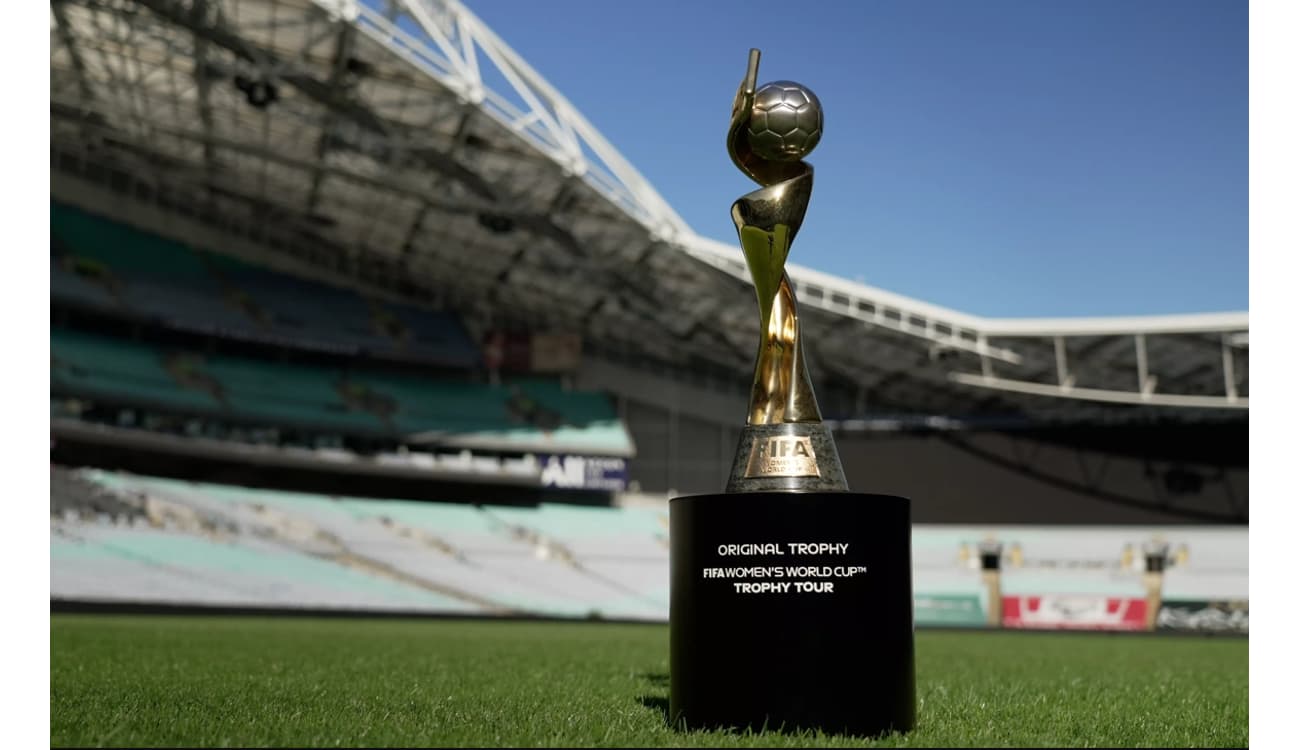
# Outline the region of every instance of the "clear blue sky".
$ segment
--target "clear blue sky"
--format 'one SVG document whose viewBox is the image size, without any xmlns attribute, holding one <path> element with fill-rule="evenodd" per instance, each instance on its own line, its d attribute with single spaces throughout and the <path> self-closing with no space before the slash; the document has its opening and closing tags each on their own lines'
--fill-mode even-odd
<svg viewBox="0 0 1300 750">
<path fill-rule="evenodd" d="M 1110 315 L 1245 310 L 1248 303 L 1248 6 L 1244 0 L 874 0 L 836 2 L 547 0 L 542 2 L 468 0 L 471 8 L 560 91 L 638 168 L 698 233 L 734 243 L 729 204 L 753 186 L 729 163 L 724 141 L 729 109 L 751 46 L 763 50 L 759 80 L 794 79 L 815 90 L 825 109 L 825 135 L 810 159 L 817 171 L 812 204 L 791 261 L 963 311 L 988 316 Z"/>
</svg>

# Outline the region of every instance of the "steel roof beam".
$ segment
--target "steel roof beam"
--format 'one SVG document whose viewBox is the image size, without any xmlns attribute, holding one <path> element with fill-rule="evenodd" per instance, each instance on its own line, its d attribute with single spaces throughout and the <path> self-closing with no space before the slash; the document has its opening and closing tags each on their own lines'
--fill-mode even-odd
<svg viewBox="0 0 1300 750">
<path fill-rule="evenodd" d="M 250 143 L 234 141 L 218 136 L 206 136 L 179 129 L 160 127 L 155 129 L 160 133 L 199 143 L 209 142 L 214 146 L 261 159 L 310 174 L 317 166 L 316 162 L 305 161 Z M 327 166 L 322 169 L 330 176 L 354 182 L 374 189 L 429 202 L 431 206 L 462 214 L 468 211 L 483 210 L 478 206 L 431 200 L 426 193 L 410 186 L 402 186 L 383 179 L 360 174 L 338 167 Z"/>
<path fill-rule="evenodd" d="M 324 168 L 331 140 L 331 133 L 334 120 L 333 110 L 327 109 L 322 121 L 316 145 L 317 168 L 312 173 L 307 203 L 307 210 L 310 214 L 315 211 L 320 195 L 321 184 L 326 175 Z M 328 83 L 331 88 L 341 88 L 347 74 L 348 62 L 352 54 L 355 40 L 355 28 L 352 24 L 339 24 Z"/>
<path fill-rule="evenodd" d="M 64 8 L 64 4 L 60 2 L 52 3 L 51 10 L 56 22 L 56 32 L 61 42 L 68 53 L 69 59 L 76 77 L 81 96 L 88 101 L 94 101 L 96 96 L 87 79 L 86 66 L 75 40 Z"/>
<path fill-rule="evenodd" d="M 387 122 L 369 110 L 350 101 L 321 81 L 304 72 L 297 70 L 298 66 L 280 60 L 272 51 L 261 48 L 246 40 L 220 22 L 198 23 L 186 12 L 183 4 L 174 0 L 135 0 L 174 24 L 187 28 L 261 69 L 276 72 L 276 78 L 292 86 L 305 96 L 359 127 L 362 131 L 385 138 L 405 129 Z M 491 202 L 499 200 L 496 191 L 476 173 L 446 156 L 426 149 L 411 152 L 422 164 L 458 182 L 477 195 Z"/>
<path fill-rule="evenodd" d="M 214 144 L 215 134 L 210 96 L 211 83 L 209 76 L 207 53 L 207 41 L 193 29 L 200 25 L 207 10 L 207 0 L 194 0 L 191 10 L 192 24 L 191 31 L 195 60 L 193 77 L 197 90 L 196 104 L 203 129 L 204 137 L 202 141 L 203 161 L 210 179 L 214 179 L 217 169 Z"/>
</svg>

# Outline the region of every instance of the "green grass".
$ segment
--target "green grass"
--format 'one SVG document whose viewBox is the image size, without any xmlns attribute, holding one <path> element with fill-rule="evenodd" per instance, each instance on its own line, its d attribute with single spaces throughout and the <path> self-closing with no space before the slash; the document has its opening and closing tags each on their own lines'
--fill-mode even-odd
<svg viewBox="0 0 1300 750">
<path fill-rule="evenodd" d="M 1247 744 L 1247 642 L 1242 640 L 1059 634 L 918 632 L 919 729 L 876 741 L 811 734 L 676 732 L 666 726 L 668 633 L 666 626 L 577 623 L 53 615 L 51 619 L 51 744 L 57 746 L 717 746 L 1243 746 Z"/>
</svg>

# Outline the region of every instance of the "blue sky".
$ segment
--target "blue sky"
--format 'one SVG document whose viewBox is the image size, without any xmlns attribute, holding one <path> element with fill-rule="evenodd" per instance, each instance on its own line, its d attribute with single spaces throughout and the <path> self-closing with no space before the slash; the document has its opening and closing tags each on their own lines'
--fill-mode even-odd
<svg viewBox="0 0 1300 750">
<path fill-rule="evenodd" d="M 764 51 L 759 80 L 794 79 L 815 90 L 825 109 L 825 136 L 809 160 L 816 168 L 815 194 L 791 261 L 963 311 L 988 316 L 1116 315 L 1248 309 L 1248 14 L 1245 0 L 938 0 L 639 2 L 566 0 L 490 2 L 469 0 L 469 7 L 570 100 L 638 168 L 698 233 L 734 243 L 728 207 L 753 186 L 729 163 L 724 141 L 729 109 L 751 46 Z"/>
</svg>

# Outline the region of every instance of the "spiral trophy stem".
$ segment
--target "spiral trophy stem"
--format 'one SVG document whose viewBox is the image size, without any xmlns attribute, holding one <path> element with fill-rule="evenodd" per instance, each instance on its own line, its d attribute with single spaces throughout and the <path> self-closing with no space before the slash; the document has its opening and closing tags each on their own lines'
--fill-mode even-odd
<svg viewBox="0 0 1300 750">
<path fill-rule="evenodd" d="M 776 82 L 756 87 L 759 51 L 751 49 L 748 69 L 735 98 L 728 136 L 728 152 L 738 168 L 762 187 L 737 199 L 730 210 L 753 281 L 760 311 L 760 336 L 747 419 L 727 487 L 727 492 L 776 490 L 787 491 L 843 491 L 848 489 L 831 434 L 822 421 L 803 351 L 796 298 L 784 265 L 802 223 L 813 191 L 813 167 L 799 158 L 812 150 L 821 134 L 821 106 L 810 90 L 790 82 Z M 764 128 L 755 143 L 754 129 L 760 117 Z"/>
</svg>

